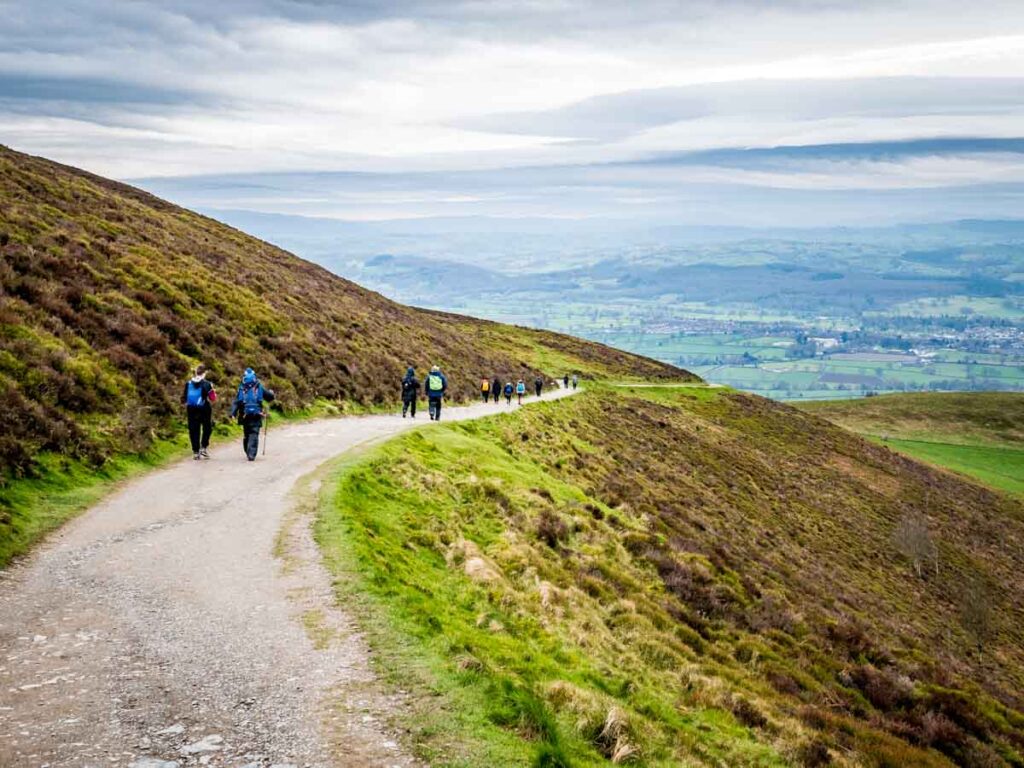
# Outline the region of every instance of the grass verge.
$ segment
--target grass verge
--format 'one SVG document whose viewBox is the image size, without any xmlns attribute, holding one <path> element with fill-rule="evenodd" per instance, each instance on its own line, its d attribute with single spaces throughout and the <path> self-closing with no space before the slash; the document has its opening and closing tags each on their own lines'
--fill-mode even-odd
<svg viewBox="0 0 1024 768">
<path fill-rule="evenodd" d="M 450 424 L 401 436 L 338 468 L 323 488 L 315 531 L 342 603 L 357 616 L 375 652 L 377 671 L 388 684 L 413 693 L 407 728 L 416 754 L 434 766 L 711 765 L 752 766 L 1023 764 L 1024 716 L 1016 695 L 1024 670 L 1016 612 L 1022 601 L 1016 567 L 1022 512 L 1019 502 L 920 465 L 786 406 L 730 391 L 704 387 L 611 387 L 594 382 L 580 396 L 474 422 Z M 962 599 L 966 582 L 994 609 L 983 615 Z"/>
</svg>

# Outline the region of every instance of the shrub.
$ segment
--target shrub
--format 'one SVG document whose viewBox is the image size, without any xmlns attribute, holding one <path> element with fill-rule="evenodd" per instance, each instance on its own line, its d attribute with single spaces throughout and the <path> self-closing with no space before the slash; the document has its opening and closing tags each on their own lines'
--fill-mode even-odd
<svg viewBox="0 0 1024 768">
<path fill-rule="evenodd" d="M 551 548 L 557 548 L 569 538 L 569 527 L 563 519 L 556 513 L 545 508 L 538 516 L 536 532 L 539 539 L 543 541 Z"/>
</svg>

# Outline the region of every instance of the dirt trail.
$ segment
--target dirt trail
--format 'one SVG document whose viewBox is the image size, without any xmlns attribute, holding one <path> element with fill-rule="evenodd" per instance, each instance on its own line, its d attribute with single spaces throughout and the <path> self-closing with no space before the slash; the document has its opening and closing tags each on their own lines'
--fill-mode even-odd
<svg viewBox="0 0 1024 768">
<path fill-rule="evenodd" d="M 140 478 L 63 528 L 29 557 L 0 574 L 0 766 L 133 766 L 139 768 L 186 766 L 415 766 L 388 725 L 403 701 L 382 696 L 374 682 L 365 645 L 343 610 L 334 605 L 330 584 L 308 530 L 308 517 L 296 516 L 293 486 L 322 463 L 359 445 L 391 436 L 428 421 L 424 412 L 415 422 L 391 414 L 271 427 L 269 456 L 249 464 L 236 443 L 217 447 L 210 461 L 184 461 Z M 444 420 L 469 419 L 506 411 L 504 403 L 446 409 Z M 284 560 L 275 557 L 275 540 L 283 529 Z M 546 394 L 544 401 L 571 394 L 561 390 Z"/>
</svg>

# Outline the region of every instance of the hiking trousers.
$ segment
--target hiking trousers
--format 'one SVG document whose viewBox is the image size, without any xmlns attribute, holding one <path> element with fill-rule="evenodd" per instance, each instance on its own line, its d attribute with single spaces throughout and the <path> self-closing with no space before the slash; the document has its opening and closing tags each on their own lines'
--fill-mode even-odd
<svg viewBox="0 0 1024 768">
<path fill-rule="evenodd" d="M 417 403 L 415 398 L 408 398 L 403 400 L 402 414 L 404 418 L 409 411 L 411 415 L 414 419 L 416 414 Z"/>
<path fill-rule="evenodd" d="M 259 442 L 259 437 L 263 424 L 263 420 L 261 416 L 257 415 L 245 416 L 243 422 L 243 449 L 249 460 L 254 460 L 258 454 Z"/>
<path fill-rule="evenodd" d="M 428 398 L 428 408 L 431 420 L 439 420 L 441 413 L 443 396 L 438 396 L 436 397 L 432 396 Z"/>
<path fill-rule="evenodd" d="M 538 384 L 535 384 L 535 386 L 536 396 L 540 397 L 542 392 L 542 385 Z"/>
<path fill-rule="evenodd" d="M 197 453 L 202 449 L 208 448 L 212 430 L 212 408 L 208 403 L 207 405 L 187 407 L 187 417 L 189 437 L 193 454 Z"/>
<path fill-rule="evenodd" d="M 490 392 L 487 390 L 482 390 L 482 399 L 484 404 L 488 403 L 490 398 Z"/>
<path fill-rule="evenodd" d="M 493 392 L 493 402 L 498 404 L 500 395 L 500 390 L 496 388 Z"/>
</svg>

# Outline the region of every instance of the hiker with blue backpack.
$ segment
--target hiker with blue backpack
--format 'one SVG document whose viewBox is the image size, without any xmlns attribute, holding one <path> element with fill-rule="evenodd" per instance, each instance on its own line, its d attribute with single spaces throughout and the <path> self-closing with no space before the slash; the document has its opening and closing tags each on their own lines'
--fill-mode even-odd
<svg viewBox="0 0 1024 768">
<path fill-rule="evenodd" d="M 208 450 L 212 429 L 212 403 L 216 401 L 217 395 L 212 383 L 206 379 L 207 370 L 205 365 L 199 364 L 195 370 L 195 374 L 185 385 L 181 400 L 186 407 L 188 430 L 194 460 L 210 459 Z"/>
<path fill-rule="evenodd" d="M 258 452 L 260 431 L 263 426 L 264 414 L 264 401 L 272 401 L 276 399 L 273 391 L 264 387 L 256 375 L 252 368 L 247 368 L 242 378 L 231 413 L 232 417 L 237 417 L 238 421 L 243 427 L 243 448 L 249 461 L 255 461 Z"/>
<path fill-rule="evenodd" d="M 428 399 L 428 409 L 431 420 L 440 420 L 442 404 L 447 388 L 447 379 L 438 366 L 434 365 L 431 369 L 429 374 L 425 377 L 424 386 L 425 393 Z"/>
</svg>

